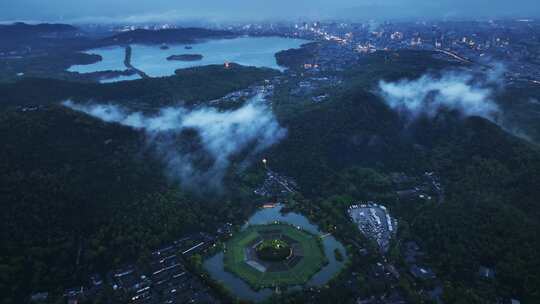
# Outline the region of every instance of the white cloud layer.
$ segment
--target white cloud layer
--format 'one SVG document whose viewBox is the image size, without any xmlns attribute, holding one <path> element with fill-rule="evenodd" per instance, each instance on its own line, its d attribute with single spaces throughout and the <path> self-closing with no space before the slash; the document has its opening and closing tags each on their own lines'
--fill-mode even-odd
<svg viewBox="0 0 540 304">
<path fill-rule="evenodd" d="M 272 112 L 263 102 L 261 96 L 256 96 L 244 105 L 236 110 L 222 111 L 207 107 L 191 110 L 180 107 L 169 107 L 161 109 L 157 114 L 152 116 L 139 112 L 131 112 L 119 106 L 110 104 L 94 104 L 84 105 L 66 101 L 64 105 L 75 110 L 83 112 L 108 122 L 114 122 L 146 132 L 149 143 L 164 161 L 169 169 L 169 175 L 180 179 L 185 186 L 220 188 L 222 180 L 231 163 L 231 158 L 240 154 L 245 155 L 243 161 L 248 161 L 251 156 L 271 146 L 286 136 L 286 130 L 280 126 Z M 187 151 L 176 146 L 175 137 L 185 130 L 196 130 L 203 149 L 212 158 L 212 164 L 203 170 L 199 169 L 196 163 L 201 157 L 197 151 Z"/>
<path fill-rule="evenodd" d="M 460 72 L 449 72 L 439 76 L 428 74 L 424 75 L 417 79 L 413 80 L 406 79 L 395 82 L 379 81 L 379 87 L 380 93 L 389 107 L 402 113 L 408 114 L 414 119 L 421 115 L 433 117 L 441 110 L 445 109 L 458 111 L 466 116 L 479 116 L 494 121 L 499 111 L 497 104 L 493 100 L 494 92 L 500 84 L 501 69 L 497 69 L 481 78 L 475 77 L 470 73 Z"/>
</svg>

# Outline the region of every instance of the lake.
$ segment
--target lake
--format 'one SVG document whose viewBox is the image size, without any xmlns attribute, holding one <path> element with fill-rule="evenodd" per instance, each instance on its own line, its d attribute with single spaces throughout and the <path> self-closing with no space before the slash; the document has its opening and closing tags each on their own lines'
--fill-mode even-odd
<svg viewBox="0 0 540 304">
<path fill-rule="evenodd" d="M 223 251 L 205 260 L 203 265 L 213 279 L 220 282 L 235 295 L 241 299 L 253 301 L 261 301 L 272 295 L 273 291 L 269 289 L 253 290 L 246 282 L 224 269 Z M 278 205 L 272 208 L 261 209 L 251 216 L 242 229 L 244 229 L 250 225 L 259 225 L 272 223 L 276 221 L 291 224 L 295 226 L 299 226 L 303 229 L 317 235 L 325 234 L 319 230 L 317 226 L 309 222 L 307 218 L 300 214 L 292 212 L 283 214 L 281 213 L 282 205 Z M 339 250 L 343 256 L 347 256 L 344 246 L 332 236 L 327 236 L 322 239 L 325 254 L 329 262 L 306 283 L 307 286 L 321 286 L 325 284 L 344 267 L 345 261 L 337 261 L 334 252 L 335 249 Z M 290 289 L 301 288 L 301 286 L 294 286 Z"/>
<path fill-rule="evenodd" d="M 230 39 L 207 40 L 194 44 L 169 44 L 167 49 L 161 49 L 159 45 L 132 44 L 132 65 L 152 77 L 160 77 L 174 75 L 175 70 L 197 66 L 216 64 L 222 64 L 226 61 L 232 62 L 247 66 L 266 67 L 281 70 L 285 69 L 278 65 L 274 55 L 280 51 L 293 48 L 298 48 L 309 41 L 305 40 L 279 37 L 241 37 Z M 83 65 L 73 65 L 67 70 L 72 72 L 87 73 L 111 70 L 116 71 L 125 70 L 124 61 L 125 48 L 121 46 L 113 46 L 84 51 L 89 54 L 97 54 L 102 56 L 102 60 L 93 64 Z M 167 57 L 182 54 L 199 54 L 203 56 L 202 60 L 196 61 L 169 61 Z M 124 76 L 106 80 L 106 82 L 136 79 L 137 75 L 128 77 Z"/>
</svg>

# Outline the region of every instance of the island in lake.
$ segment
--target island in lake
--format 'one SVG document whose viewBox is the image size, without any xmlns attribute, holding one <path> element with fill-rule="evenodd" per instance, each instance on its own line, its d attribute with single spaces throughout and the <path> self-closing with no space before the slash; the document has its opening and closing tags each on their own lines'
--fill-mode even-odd
<svg viewBox="0 0 540 304">
<path fill-rule="evenodd" d="M 167 56 L 167 60 L 186 61 L 197 61 L 202 60 L 203 56 L 200 54 L 182 54 L 178 55 L 172 55 L 168 57 Z"/>
</svg>

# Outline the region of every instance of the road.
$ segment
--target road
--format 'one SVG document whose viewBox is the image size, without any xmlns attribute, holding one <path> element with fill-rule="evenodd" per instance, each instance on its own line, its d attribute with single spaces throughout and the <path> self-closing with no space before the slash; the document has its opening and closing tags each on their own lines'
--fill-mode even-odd
<svg viewBox="0 0 540 304">
<path fill-rule="evenodd" d="M 130 70 L 134 71 L 142 78 L 150 78 L 146 73 L 141 70 L 138 69 L 132 65 L 131 61 L 132 53 L 132 49 L 130 45 L 127 45 L 125 49 L 125 55 L 124 64 L 128 70 Z"/>
<path fill-rule="evenodd" d="M 475 63 L 470 60 L 461 56 L 460 56 L 457 54 L 446 50 L 438 49 L 437 51 L 447 55 L 462 62 L 467 63 Z"/>
</svg>

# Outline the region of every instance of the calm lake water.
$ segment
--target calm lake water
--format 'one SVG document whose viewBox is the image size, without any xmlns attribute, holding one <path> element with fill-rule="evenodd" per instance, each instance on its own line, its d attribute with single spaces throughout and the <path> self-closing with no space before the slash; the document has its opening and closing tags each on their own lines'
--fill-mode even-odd
<svg viewBox="0 0 540 304">
<path fill-rule="evenodd" d="M 204 262 L 204 267 L 210 274 L 214 280 L 219 281 L 234 294 L 240 298 L 253 301 L 259 301 L 263 300 L 271 295 L 273 291 L 269 289 L 264 289 L 257 291 L 251 289 L 249 285 L 241 279 L 230 273 L 224 270 L 223 253 L 221 252 L 211 257 Z M 268 224 L 277 221 L 299 226 L 305 230 L 317 235 L 323 235 L 316 225 L 310 223 L 308 219 L 300 214 L 291 212 L 292 213 L 281 214 L 282 205 L 279 205 L 273 208 L 261 209 L 249 218 L 243 229 L 250 225 Z M 322 240 L 324 251 L 329 263 L 325 266 L 308 281 L 305 285 L 312 286 L 322 286 L 344 267 L 344 261 L 340 262 L 335 259 L 334 249 L 338 249 L 346 257 L 346 251 L 341 243 L 331 236 L 327 236 Z M 299 285 L 292 288 L 301 288 Z"/>
<path fill-rule="evenodd" d="M 168 49 L 164 50 L 158 45 L 148 45 L 136 44 L 132 45 L 132 65 L 153 77 L 172 76 L 176 69 L 215 64 L 222 64 L 226 61 L 248 66 L 265 67 L 283 70 L 277 63 L 274 55 L 279 51 L 294 48 L 299 48 L 302 44 L 310 42 L 305 40 L 276 37 L 241 37 L 232 39 L 207 40 L 200 43 L 190 44 L 191 49 L 186 49 L 187 44 L 170 44 Z M 75 65 L 70 67 L 68 71 L 84 73 L 112 70 L 125 70 L 124 62 L 125 48 L 121 46 L 92 49 L 85 53 L 101 55 L 103 59 L 97 63 L 85 65 Z M 173 61 L 165 60 L 168 56 L 182 54 L 201 54 L 204 59 L 197 61 Z M 139 76 L 131 76 L 127 78 L 124 76 L 117 79 L 109 79 L 107 82 L 133 79 Z"/>
</svg>

